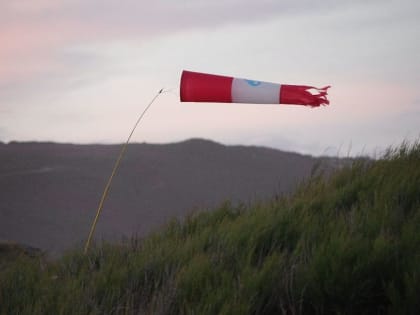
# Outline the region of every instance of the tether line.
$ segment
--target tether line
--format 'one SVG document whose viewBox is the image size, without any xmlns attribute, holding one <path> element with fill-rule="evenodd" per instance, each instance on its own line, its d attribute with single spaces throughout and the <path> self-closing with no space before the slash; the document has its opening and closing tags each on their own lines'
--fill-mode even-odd
<svg viewBox="0 0 420 315">
<path fill-rule="evenodd" d="M 103 207 L 106 198 L 110 189 L 111 184 L 114 177 L 118 169 L 126 151 L 132 136 L 138 125 L 148 110 L 157 98 L 165 91 L 162 89 L 158 91 L 158 92 L 149 103 L 143 111 L 137 120 L 128 137 L 126 141 L 122 146 L 118 157 L 115 163 L 111 174 L 109 178 L 105 187 L 97 209 L 96 215 L 93 221 L 86 243 L 84 249 L 84 254 L 86 254 L 89 248 L 96 226 L 99 217 Z"/>
</svg>

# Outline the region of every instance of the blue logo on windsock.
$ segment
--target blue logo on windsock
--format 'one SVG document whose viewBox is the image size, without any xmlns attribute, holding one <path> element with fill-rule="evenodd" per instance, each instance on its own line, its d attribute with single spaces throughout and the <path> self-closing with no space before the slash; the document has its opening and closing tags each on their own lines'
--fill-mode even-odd
<svg viewBox="0 0 420 315">
<path fill-rule="evenodd" d="M 261 85 L 261 82 L 259 81 L 249 80 L 245 80 L 249 85 L 255 87 Z"/>
</svg>

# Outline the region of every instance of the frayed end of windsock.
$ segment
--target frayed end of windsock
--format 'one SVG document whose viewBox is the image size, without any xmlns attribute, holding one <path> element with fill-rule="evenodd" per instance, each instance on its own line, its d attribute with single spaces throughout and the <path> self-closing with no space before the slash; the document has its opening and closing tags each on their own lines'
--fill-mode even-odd
<svg viewBox="0 0 420 315">
<path fill-rule="evenodd" d="M 311 86 L 285 85 L 282 84 L 280 94 L 280 104 L 291 104 L 309 106 L 314 107 L 325 106 L 330 104 L 327 97 L 328 93 L 328 89 L 332 86 L 326 86 L 322 88 L 318 88 Z"/>
</svg>

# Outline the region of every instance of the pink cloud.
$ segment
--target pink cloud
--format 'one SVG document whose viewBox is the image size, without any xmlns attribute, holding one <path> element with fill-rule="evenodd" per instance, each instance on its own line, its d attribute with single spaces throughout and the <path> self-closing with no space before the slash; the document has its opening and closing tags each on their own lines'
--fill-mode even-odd
<svg viewBox="0 0 420 315">
<path fill-rule="evenodd" d="M 155 35 L 171 33 L 181 30 L 202 27 L 213 28 L 232 23 L 248 23 L 253 20 L 276 16 L 289 8 L 297 8 L 293 1 L 280 2 L 268 0 L 258 4 L 250 0 L 232 0 L 221 3 L 188 1 L 181 2 L 161 1 L 150 2 L 129 0 L 122 2 L 114 0 L 98 1 L 66 0 L 17 0 L 0 3 L 0 37 L 2 43 L 0 47 L 0 84 L 31 79 L 58 66 L 54 58 L 59 52 L 67 47 L 93 41 L 108 41 L 126 39 L 143 40 Z M 305 11 L 305 6 L 301 4 L 300 9 Z"/>
<path fill-rule="evenodd" d="M 80 23 L 71 19 L 62 19 L 55 22 L 48 20 L 25 21 L 21 21 L 14 23 L 9 23 L 8 28 L 0 28 L 0 37 L 2 41 L 0 48 L 0 85 L 10 82 L 22 82 L 33 79 L 38 75 L 52 71 L 59 71 L 67 65 L 60 65 L 56 57 L 67 48 L 73 45 L 82 44 L 93 40 L 104 39 L 106 38 L 104 31 L 97 25 L 90 25 L 87 23 Z"/>
<path fill-rule="evenodd" d="M 384 114 L 393 114 L 410 109 L 418 94 L 416 89 L 411 86 L 402 85 L 395 82 L 371 82 L 366 80 L 356 83 L 350 83 L 347 85 L 341 85 L 336 87 L 334 102 L 337 106 L 341 106 L 345 112 L 343 116 L 349 118 L 369 118 L 381 116 Z"/>
</svg>

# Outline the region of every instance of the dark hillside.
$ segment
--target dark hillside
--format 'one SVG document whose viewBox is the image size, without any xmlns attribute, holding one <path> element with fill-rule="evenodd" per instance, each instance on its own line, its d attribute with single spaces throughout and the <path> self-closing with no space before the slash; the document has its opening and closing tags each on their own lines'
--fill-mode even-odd
<svg viewBox="0 0 420 315">
<path fill-rule="evenodd" d="M 98 226 L 97 239 L 120 239 L 122 235 L 136 234 L 142 236 L 166 222 L 173 217 L 181 217 L 194 210 L 212 208 L 226 199 L 246 202 L 292 191 L 298 182 L 309 175 L 312 168 L 320 159 L 260 147 L 226 146 L 209 141 L 195 139 L 179 143 L 163 145 L 143 144 L 131 144 L 115 179 Z M 12 143 L 0 146 L 0 239 L 10 240 L 52 251 L 59 251 L 79 243 L 85 239 L 102 191 L 120 149 L 120 145 L 80 145 L 49 143 Z M 330 165 L 334 160 L 325 160 L 324 165 Z"/>
</svg>

